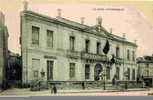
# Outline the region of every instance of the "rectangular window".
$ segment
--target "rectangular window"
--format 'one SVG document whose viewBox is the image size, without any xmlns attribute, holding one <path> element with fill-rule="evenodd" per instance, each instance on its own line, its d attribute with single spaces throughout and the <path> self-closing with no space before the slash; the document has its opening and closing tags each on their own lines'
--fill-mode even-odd
<svg viewBox="0 0 153 100">
<path fill-rule="evenodd" d="M 39 71 L 38 71 L 40 67 L 40 59 L 34 59 L 33 57 L 32 61 L 32 65 L 33 75 L 34 79 L 38 79 L 39 73 Z"/>
<path fill-rule="evenodd" d="M 75 63 L 70 63 L 70 75 L 69 73 L 70 79 L 76 78 L 75 77 Z"/>
<path fill-rule="evenodd" d="M 116 79 L 119 80 L 120 78 L 120 68 L 118 67 L 116 67 Z"/>
<path fill-rule="evenodd" d="M 106 70 L 106 79 L 109 80 L 110 78 L 110 68 L 107 67 Z"/>
<path fill-rule="evenodd" d="M 53 61 L 48 60 L 47 63 L 47 80 L 53 80 Z"/>
<path fill-rule="evenodd" d="M 90 44 L 90 40 L 85 40 L 85 47 L 86 53 L 89 53 Z"/>
<path fill-rule="evenodd" d="M 127 79 L 130 80 L 130 68 L 128 68 L 127 71 Z"/>
<path fill-rule="evenodd" d="M 70 50 L 73 51 L 75 50 L 75 37 L 74 36 L 70 36 Z"/>
<path fill-rule="evenodd" d="M 120 52 L 119 48 L 120 47 L 116 47 L 116 57 L 119 58 L 119 50 Z"/>
<path fill-rule="evenodd" d="M 39 45 L 39 36 L 40 28 L 38 27 L 32 26 L 32 44 L 35 45 Z"/>
<path fill-rule="evenodd" d="M 85 79 L 90 79 L 90 65 L 89 64 L 85 64 Z"/>
<path fill-rule="evenodd" d="M 130 60 L 130 52 L 131 51 L 127 50 L 127 59 Z"/>
<path fill-rule="evenodd" d="M 135 69 L 133 69 L 132 72 L 132 80 L 135 80 Z"/>
<path fill-rule="evenodd" d="M 34 70 L 33 73 L 34 79 L 38 79 L 38 70 Z"/>
<path fill-rule="evenodd" d="M 132 53 L 133 57 L 132 55 L 133 61 L 135 61 L 135 52 L 133 51 Z"/>
<path fill-rule="evenodd" d="M 53 48 L 53 31 L 49 30 L 47 30 L 47 47 L 49 47 Z"/>
<path fill-rule="evenodd" d="M 99 42 L 97 42 L 97 54 L 100 54 L 101 43 Z"/>
</svg>

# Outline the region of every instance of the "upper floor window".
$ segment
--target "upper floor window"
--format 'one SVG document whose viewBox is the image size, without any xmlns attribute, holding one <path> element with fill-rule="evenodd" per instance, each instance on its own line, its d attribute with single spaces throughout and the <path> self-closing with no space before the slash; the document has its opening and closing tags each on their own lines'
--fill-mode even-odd
<svg viewBox="0 0 153 100">
<path fill-rule="evenodd" d="M 90 47 L 90 40 L 85 40 L 85 49 L 86 53 L 89 53 Z"/>
<path fill-rule="evenodd" d="M 53 48 L 53 31 L 49 30 L 47 30 L 47 47 L 49 47 Z"/>
<path fill-rule="evenodd" d="M 132 54 L 132 58 L 134 62 L 135 60 L 135 52 L 133 50 Z"/>
<path fill-rule="evenodd" d="M 75 50 L 75 37 L 73 36 L 71 36 L 69 37 L 70 41 L 70 50 L 73 51 Z"/>
<path fill-rule="evenodd" d="M 130 52 L 128 48 L 127 53 L 127 59 L 130 60 Z"/>
<path fill-rule="evenodd" d="M 135 69 L 133 69 L 132 72 L 132 80 L 135 80 Z"/>
<path fill-rule="evenodd" d="M 39 36 L 40 28 L 35 26 L 32 26 L 32 44 L 35 45 L 39 45 Z"/>
<path fill-rule="evenodd" d="M 119 58 L 119 51 L 120 53 L 119 47 L 116 47 L 116 57 Z"/>
<path fill-rule="evenodd" d="M 70 63 L 70 67 L 69 71 L 70 69 L 69 75 L 70 79 L 76 78 L 75 77 L 75 63 Z"/>
<path fill-rule="evenodd" d="M 98 41 L 96 46 L 97 50 L 96 52 L 98 53 L 96 54 L 100 54 L 101 43 L 99 42 Z"/>
</svg>

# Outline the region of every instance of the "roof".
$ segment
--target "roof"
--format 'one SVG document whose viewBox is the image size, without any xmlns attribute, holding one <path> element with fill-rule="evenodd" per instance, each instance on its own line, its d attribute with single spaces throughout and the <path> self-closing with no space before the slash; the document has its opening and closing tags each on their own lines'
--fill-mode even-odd
<svg viewBox="0 0 153 100">
<path fill-rule="evenodd" d="M 153 56 L 145 56 L 143 57 L 139 57 L 137 61 L 137 63 L 153 63 Z"/>
<path fill-rule="evenodd" d="M 29 11 L 22 11 L 21 13 L 21 17 L 23 13 L 25 15 L 31 15 L 29 16 L 36 17 L 42 19 L 46 21 L 52 22 L 53 23 L 62 25 L 66 27 L 70 27 L 70 28 L 78 30 L 82 32 L 86 32 L 92 34 L 100 36 L 111 39 L 112 40 L 113 40 L 124 43 L 137 47 L 137 45 L 135 43 L 131 42 L 130 42 L 126 40 L 122 37 L 115 35 L 109 32 L 102 26 L 101 25 L 101 30 L 100 32 L 95 29 L 100 26 L 96 25 L 94 26 L 90 26 L 78 23 L 79 22 L 72 21 L 68 19 L 62 17 L 58 17 L 54 18 L 44 15 L 36 13 L 37 12 Z"/>
<path fill-rule="evenodd" d="M 137 61 L 137 63 L 153 63 L 153 61 L 144 60 L 142 61 Z"/>
</svg>

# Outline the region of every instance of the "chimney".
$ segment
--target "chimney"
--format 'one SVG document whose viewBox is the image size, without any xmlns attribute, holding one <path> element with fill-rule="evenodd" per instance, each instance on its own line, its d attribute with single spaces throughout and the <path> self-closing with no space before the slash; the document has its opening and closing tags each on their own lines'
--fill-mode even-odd
<svg viewBox="0 0 153 100">
<path fill-rule="evenodd" d="M 4 26 L 5 24 L 5 14 L 4 16 L 3 12 L 0 11 L 0 26 Z"/>
<path fill-rule="evenodd" d="M 23 1 L 24 9 L 25 11 L 28 10 L 28 1 L 26 0 Z"/>
<path fill-rule="evenodd" d="M 59 8 L 57 9 L 58 17 L 61 17 L 61 11 L 63 11 Z"/>
<path fill-rule="evenodd" d="M 84 23 L 85 18 L 83 17 L 81 17 L 81 24 L 85 24 Z"/>
<path fill-rule="evenodd" d="M 126 33 L 123 33 L 123 38 L 126 39 Z"/>
<path fill-rule="evenodd" d="M 97 16 L 99 17 L 95 20 L 97 20 L 97 25 L 100 25 L 101 27 L 102 23 L 102 17 L 101 16 Z"/>
<path fill-rule="evenodd" d="M 134 43 L 137 44 L 137 40 L 134 40 Z"/>
</svg>

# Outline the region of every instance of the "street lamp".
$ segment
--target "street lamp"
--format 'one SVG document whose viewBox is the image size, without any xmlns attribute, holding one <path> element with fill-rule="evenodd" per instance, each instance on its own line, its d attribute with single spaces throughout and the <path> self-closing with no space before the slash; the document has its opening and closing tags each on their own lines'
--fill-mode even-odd
<svg viewBox="0 0 153 100">
<path fill-rule="evenodd" d="M 110 69 L 110 67 L 112 63 L 111 62 L 109 62 L 109 60 L 107 60 L 107 58 L 106 58 L 105 67 L 103 71 L 102 76 L 103 76 L 104 87 L 103 88 L 104 88 L 104 90 L 106 90 L 106 79 L 105 79 L 106 78 L 106 75 L 107 74 L 106 71 L 108 68 Z M 106 56 L 107 57 L 107 56 Z"/>
<path fill-rule="evenodd" d="M 44 78 L 45 74 L 44 69 L 42 69 L 40 73 L 41 73 L 41 77 Z"/>
<path fill-rule="evenodd" d="M 128 73 L 126 70 L 124 73 L 124 77 L 127 78 L 129 74 Z M 125 89 L 129 88 L 128 87 L 128 84 L 126 80 L 125 81 Z"/>
</svg>

